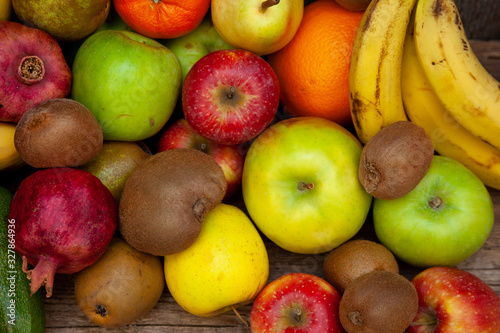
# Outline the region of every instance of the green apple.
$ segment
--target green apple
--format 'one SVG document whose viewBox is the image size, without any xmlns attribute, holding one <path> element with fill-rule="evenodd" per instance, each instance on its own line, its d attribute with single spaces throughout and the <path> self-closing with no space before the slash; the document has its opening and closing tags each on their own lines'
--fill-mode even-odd
<svg viewBox="0 0 500 333">
<path fill-rule="evenodd" d="M 259 55 L 266 55 L 277 51 L 289 43 L 294 36 L 302 20 L 304 8 L 304 0 L 289 0 L 285 1 L 273 0 L 211 0 L 211 12 L 213 23 L 222 38 L 229 44 L 237 48 L 241 48 L 255 53 Z"/>
<path fill-rule="evenodd" d="M 165 256 L 164 261 L 165 277 L 168 289 L 176 302 L 189 313 L 200 316 L 213 316 L 252 302 L 267 283 L 269 272 L 269 262 L 266 248 L 259 233 L 247 215 L 237 207 L 221 203 L 206 215 L 202 223 L 201 231 L 194 243 L 187 249 L 179 253 Z"/>
<path fill-rule="evenodd" d="M 401 260 L 416 267 L 445 266 L 454 266 L 467 258 L 477 251 L 484 243 L 491 232 L 494 221 L 493 206 L 491 196 L 482 182 L 467 168 L 451 158 L 435 155 L 430 168 L 425 176 L 411 192 L 401 198 L 393 200 L 384 200 L 375 198 L 373 206 L 373 219 L 376 234 L 379 240 Z"/>
<path fill-rule="evenodd" d="M 243 199 L 250 216 L 260 230 L 272 241 L 284 249 L 295 253 L 312 254 L 330 251 L 355 235 L 364 223 L 372 203 L 372 196 L 366 192 L 359 182 L 357 174 L 362 147 L 359 141 L 354 135 L 338 124 L 325 119 L 312 117 L 297 117 L 280 121 L 269 127 L 252 142 L 246 157 L 242 177 L 242 185 Z"/>
<path fill-rule="evenodd" d="M 181 64 L 183 80 L 193 65 L 200 59 L 207 54 L 217 50 L 232 49 L 233 47 L 225 42 L 220 36 L 212 24 L 211 17 L 207 16 L 197 28 L 191 32 L 178 38 L 170 39 L 161 39 L 160 42 L 176 54 Z"/>
<path fill-rule="evenodd" d="M 173 52 L 155 40 L 130 31 L 107 30 L 92 34 L 79 48 L 72 65 L 73 81 L 71 98 L 83 104 L 96 116 L 103 130 L 105 140 L 130 141 L 141 141 L 154 135 L 163 127 L 173 113 L 180 93 L 181 81 L 181 69 L 179 61 Z"/>
</svg>

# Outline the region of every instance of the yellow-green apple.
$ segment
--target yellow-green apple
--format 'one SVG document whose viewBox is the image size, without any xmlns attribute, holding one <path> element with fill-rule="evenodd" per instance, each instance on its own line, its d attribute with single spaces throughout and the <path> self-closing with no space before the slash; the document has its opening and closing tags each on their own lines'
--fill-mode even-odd
<svg viewBox="0 0 500 333">
<path fill-rule="evenodd" d="M 6 21 L 11 19 L 12 17 L 12 7 L 11 0 L 0 0 L 0 21 Z"/>
<path fill-rule="evenodd" d="M 176 54 L 181 64 L 183 79 L 184 79 L 188 72 L 197 61 L 207 54 L 219 50 L 234 48 L 222 39 L 213 25 L 210 16 L 206 16 L 199 26 L 191 32 L 183 36 L 171 39 L 161 39 L 160 42 Z"/>
<path fill-rule="evenodd" d="M 68 42 L 77 41 L 86 38 L 102 25 L 110 12 L 111 0 L 74 0 L 70 1 L 48 0 L 12 0 L 12 4 L 15 14 L 23 24 L 45 31 L 60 42 Z"/>
<path fill-rule="evenodd" d="M 157 151 L 159 152 L 171 149 L 180 148 L 187 148 L 200 150 L 213 157 L 218 164 L 222 168 L 227 184 L 227 189 L 223 200 L 229 199 L 236 191 L 240 189 L 242 173 L 245 156 L 245 152 L 243 148 L 238 145 L 222 145 L 211 141 L 199 135 L 187 122 L 183 117 L 170 125 L 163 130 L 158 141 Z"/>
<path fill-rule="evenodd" d="M 279 104 L 279 84 L 276 76 L 270 65 L 262 58 L 251 52 L 239 49 L 232 50 L 218 50 L 206 55 L 196 62 L 188 73 L 184 81 L 182 93 L 182 106 L 185 119 L 200 135 L 210 140 L 221 144 L 230 145 L 239 144 L 251 140 L 259 134 L 274 120 Z"/>
<path fill-rule="evenodd" d="M 97 118 L 103 130 L 105 140 L 130 141 L 140 141 L 155 135 L 166 123 L 172 114 L 177 102 L 181 87 L 181 69 L 179 61 L 173 52 L 158 42 L 154 40 L 131 31 L 106 30 L 95 33 L 85 40 L 77 52 L 72 66 L 73 82 L 71 97 L 86 106 Z"/>
<path fill-rule="evenodd" d="M 467 258 L 478 250 L 484 243 L 491 232 L 494 221 L 493 205 L 490 194 L 482 182 L 468 169 L 457 161 L 447 157 L 434 155 L 430 168 L 418 185 L 408 194 L 400 198 L 393 200 L 374 199 L 373 210 L 373 218 L 376 237 L 399 259 L 411 265 L 419 267 L 442 266 L 454 266 Z"/>
<path fill-rule="evenodd" d="M 194 243 L 182 252 L 165 256 L 164 261 L 165 277 L 168 289 L 176 302 L 189 313 L 200 316 L 213 316 L 252 302 L 267 283 L 269 272 L 269 262 L 266 248 L 260 234 L 245 213 L 235 206 L 221 203 L 207 214 L 202 223 L 201 231 Z"/>
<path fill-rule="evenodd" d="M 255 333 L 277 333 L 281 332 L 300 333 L 339 333 L 344 332 L 339 319 L 339 304 L 342 296 L 335 288 L 322 278 L 311 274 L 305 273 L 292 272 L 284 275 L 269 283 L 259 294 L 253 303 L 250 314 L 250 323 L 251 331 Z"/>
<path fill-rule="evenodd" d="M 260 230 L 271 240 L 284 249 L 295 253 L 311 254 L 329 251 L 353 237 L 363 225 L 371 206 L 372 196 L 365 191 L 359 182 L 357 172 L 362 149 L 361 143 L 353 134 L 338 124 L 325 119 L 313 117 L 297 117 L 282 120 L 269 127 L 252 142 L 246 156 L 242 178 L 242 190 L 244 202 L 250 216 Z"/>
<path fill-rule="evenodd" d="M 489 333 L 500 333 L 500 297 L 488 284 L 470 272 L 453 267 L 443 267 L 435 266 L 424 270 L 415 276 L 411 281 L 416 288 L 419 298 L 419 309 L 416 317 L 407 329 L 408 333 L 470 333 L 474 332 Z"/>
<path fill-rule="evenodd" d="M 136 168 L 151 156 L 152 154 L 148 147 L 141 142 L 109 141 L 105 141 L 97 157 L 85 164 L 79 167 L 91 173 L 95 176 L 100 179 L 103 184 L 108 188 L 117 202 L 119 202 L 126 181 L 132 172 Z"/>
<path fill-rule="evenodd" d="M 213 23 L 215 27 L 223 39 L 229 44 L 237 48 L 241 48 L 255 53 L 261 55 L 266 55 L 277 51 L 289 43 L 295 34 L 302 20 L 304 8 L 304 0 L 288 0 L 284 1 L 276 0 L 212 0 L 211 5 L 211 12 Z"/>
</svg>

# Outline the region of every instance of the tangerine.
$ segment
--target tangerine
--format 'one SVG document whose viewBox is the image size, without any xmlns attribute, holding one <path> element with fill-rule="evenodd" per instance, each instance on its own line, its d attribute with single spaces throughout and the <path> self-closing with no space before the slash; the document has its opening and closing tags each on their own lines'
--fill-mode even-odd
<svg viewBox="0 0 500 333">
<path fill-rule="evenodd" d="M 348 77 L 351 52 L 357 28 L 363 15 L 363 11 L 349 11 L 332 0 L 319 0 L 309 4 L 305 7 L 302 22 L 292 40 L 282 49 L 269 55 L 267 59 L 274 71 L 279 81 L 281 93 L 281 99 L 287 112 L 297 116 L 316 116 L 334 121 L 344 126 L 350 126 L 352 122 L 349 104 L 349 98 Z"/>
<path fill-rule="evenodd" d="M 188 33 L 195 29 L 201 22 L 207 13 L 210 6 L 210 0 L 113 0 L 114 7 L 125 23 L 135 31 L 147 37 L 158 39 L 169 39 L 179 37 Z"/>
</svg>

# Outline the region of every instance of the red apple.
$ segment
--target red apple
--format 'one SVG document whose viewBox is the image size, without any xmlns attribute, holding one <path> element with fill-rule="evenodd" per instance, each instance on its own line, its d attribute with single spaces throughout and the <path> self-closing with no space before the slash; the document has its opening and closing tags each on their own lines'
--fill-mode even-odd
<svg viewBox="0 0 500 333">
<path fill-rule="evenodd" d="M 494 290 L 478 277 L 466 271 L 457 268 L 436 266 L 427 269 L 415 276 L 412 281 L 417 290 L 419 298 L 419 308 L 417 316 L 407 330 L 408 333 L 470 333 L 474 332 L 489 333 L 500 333 L 500 296 Z"/>
<path fill-rule="evenodd" d="M 235 50 L 219 50 L 208 54 L 196 62 L 186 76 L 183 87 L 182 96 L 182 106 L 186 120 L 200 135 L 210 140 L 221 144 L 230 145 L 238 144 L 251 140 L 259 134 L 271 123 L 275 116 L 279 105 L 279 84 L 275 74 L 270 66 L 263 58 L 249 51 L 239 49 Z"/>
<path fill-rule="evenodd" d="M 198 134 L 188 123 L 185 119 L 179 119 L 163 131 L 159 139 L 157 148 L 158 152 L 176 148 L 188 148 L 200 150 L 213 157 L 218 164 L 223 170 L 227 184 L 227 189 L 224 200 L 229 198 L 240 188 L 244 161 L 245 158 L 244 149 L 238 145 L 222 145 L 205 138 Z"/>
<path fill-rule="evenodd" d="M 341 325 L 339 318 L 339 306 L 341 295 L 333 286 L 323 279 L 315 275 L 304 273 L 288 273 L 271 282 L 259 293 L 252 306 L 250 314 L 250 323 L 251 331 L 262 333 L 270 332 L 277 333 L 281 332 L 294 333 L 318 333 L 345 332 Z"/>
</svg>

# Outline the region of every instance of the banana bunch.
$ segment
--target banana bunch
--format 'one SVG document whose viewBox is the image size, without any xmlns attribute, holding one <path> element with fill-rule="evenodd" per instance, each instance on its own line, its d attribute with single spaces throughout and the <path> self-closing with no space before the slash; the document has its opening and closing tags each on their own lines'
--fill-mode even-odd
<svg viewBox="0 0 500 333">
<path fill-rule="evenodd" d="M 401 55 L 397 52 L 389 57 L 389 46 L 386 46 L 385 57 L 374 57 L 372 68 L 358 60 L 375 51 L 375 47 L 363 50 L 362 41 L 356 39 L 350 66 L 363 66 L 349 69 L 355 75 L 350 79 L 351 109 L 354 126 L 361 141 L 365 143 L 381 128 L 406 116 L 408 120 L 420 125 L 431 138 L 437 153 L 458 160 L 473 172 L 489 187 L 500 189 L 500 83 L 483 67 L 471 48 L 457 9 L 453 0 L 409 0 L 393 6 L 393 13 L 409 5 L 408 20 L 405 11 L 399 18 L 401 25 L 378 25 L 380 44 L 392 43 L 400 46 Z M 379 21 L 372 19 L 377 10 L 366 11 L 367 21 L 358 30 L 359 35 L 365 35 L 370 25 Z M 371 7 L 376 7 L 391 0 L 372 1 Z M 392 87 L 388 80 L 398 82 L 400 89 Z M 392 100 L 386 98 L 385 103 L 380 97 L 392 95 Z M 369 93 L 363 85 L 371 87 L 374 91 Z M 383 39 L 384 35 L 391 35 L 390 39 Z M 392 76 L 388 74 L 389 68 L 393 71 Z M 386 70 L 381 67 L 385 61 Z M 363 84 L 362 72 L 365 76 Z"/>
<path fill-rule="evenodd" d="M 0 122 L 0 171 L 5 169 L 12 168 L 18 166 L 24 165 L 24 163 L 17 151 L 14 144 L 14 137 L 16 125 L 14 123 Z"/>
</svg>

